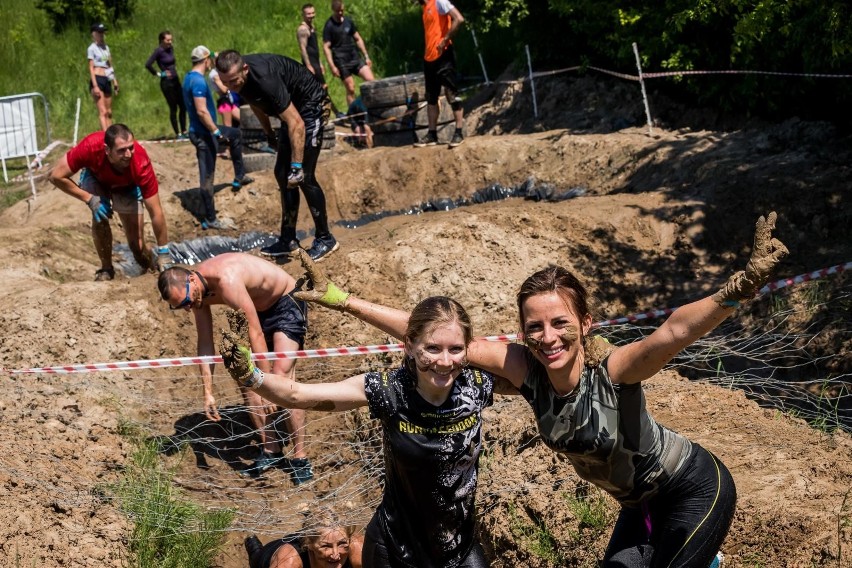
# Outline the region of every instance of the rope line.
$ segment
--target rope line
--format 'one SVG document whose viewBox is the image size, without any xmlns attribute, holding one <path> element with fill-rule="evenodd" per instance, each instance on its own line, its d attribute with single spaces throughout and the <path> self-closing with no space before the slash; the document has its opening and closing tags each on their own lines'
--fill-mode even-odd
<svg viewBox="0 0 852 568">
<path fill-rule="evenodd" d="M 216 355 L 142 360 L 84 364 L 78 364 L 10 370 L 9 374 L 32 374 L 37 373 L 56 374 L 86 373 L 123 370 L 172 367 L 201 364 L 221 363 L 223 357 Z M 295 351 L 252 353 L 252 359 L 257 360 L 302 359 L 365 355 L 365 354 L 399 352 L 403 350 L 402 342 L 382 345 L 348 346 Z M 771 292 L 852 269 L 852 261 L 784 279 L 766 285 L 758 292 L 758 296 Z M 592 328 L 611 326 L 667 316 L 675 311 L 677 307 L 658 309 L 593 323 Z M 509 342 L 520 340 L 519 334 L 503 334 L 483 337 L 486 341 Z"/>
</svg>

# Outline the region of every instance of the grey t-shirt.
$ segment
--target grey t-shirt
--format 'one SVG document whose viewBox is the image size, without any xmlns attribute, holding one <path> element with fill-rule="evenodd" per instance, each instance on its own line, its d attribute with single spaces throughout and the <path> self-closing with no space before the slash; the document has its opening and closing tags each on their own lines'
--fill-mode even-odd
<svg viewBox="0 0 852 568">
<path fill-rule="evenodd" d="M 683 466 L 690 454 L 692 446 L 689 440 L 677 433 L 656 423 L 647 411 L 645 398 L 641 383 L 626 385 L 612 384 L 608 373 L 605 360 L 597 367 L 585 366 L 577 390 L 569 396 L 560 396 L 554 391 L 543 365 L 527 352 L 528 372 L 520 392 L 533 408 L 542 439 L 552 449 L 567 456 L 580 477 L 603 489 L 625 505 L 636 505 L 657 493 Z"/>
</svg>

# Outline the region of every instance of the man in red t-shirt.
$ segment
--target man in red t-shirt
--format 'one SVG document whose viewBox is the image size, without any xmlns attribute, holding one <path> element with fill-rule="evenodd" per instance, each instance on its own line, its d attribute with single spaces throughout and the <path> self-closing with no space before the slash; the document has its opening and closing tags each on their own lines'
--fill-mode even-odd
<svg viewBox="0 0 852 568">
<path fill-rule="evenodd" d="M 101 265 L 95 276 L 95 281 L 112 280 L 114 276 L 112 257 L 112 233 L 109 221 L 114 211 L 118 213 L 126 235 L 129 247 L 135 259 L 145 271 L 156 269 L 162 271 L 171 263 L 165 217 L 158 195 L 158 182 L 147 152 L 134 139 L 133 133 L 124 124 L 113 124 L 107 130 L 90 134 L 61 158 L 49 175 L 50 182 L 64 192 L 86 203 L 93 213 L 92 234 Z M 156 259 L 145 249 L 143 205 L 148 211 L 157 242 Z M 79 183 L 75 183 L 71 178 L 80 169 Z"/>
</svg>

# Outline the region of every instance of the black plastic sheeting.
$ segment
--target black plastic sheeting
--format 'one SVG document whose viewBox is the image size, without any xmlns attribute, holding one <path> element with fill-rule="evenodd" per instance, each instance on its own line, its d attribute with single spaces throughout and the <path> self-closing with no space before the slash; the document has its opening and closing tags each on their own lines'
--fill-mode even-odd
<svg viewBox="0 0 852 568">
<path fill-rule="evenodd" d="M 426 212 L 451 210 L 460 207 L 503 200 L 512 197 L 535 201 L 557 202 L 584 195 L 587 189 L 578 186 L 564 191 L 560 191 L 549 184 L 543 184 L 537 185 L 535 179 L 531 177 L 524 182 L 515 186 L 504 186 L 496 183 L 476 191 L 470 198 L 460 198 L 455 200 L 448 198 L 440 198 L 424 202 L 404 210 L 386 211 L 366 214 L 354 220 L 341 220 L 336 225 L 351 228 L 356 228 L 387 217 L 399 215 L 414 215 Z"/>
<path fill-rule="evenodd" d="M 403 210 L 375 212 L 364 215 L 357 219 L 337 221 L 334 225 L 349 228 L 356 228 L 384 218 L 400 215 L 415 215 L 426 212 L 446 211 L 461 207 L 508 199 L 512 197 L 535 201 L 557 202 L 584 195 L 587 190 L 581 186 L 561 191 L 548 184 L 537 184 L 533 177 L 520 184 L 508 187 L 496 183 L 476 191 L 471 197 L 458 199 L 440 198 L 424 202 Z M 201 237 L 180 242 L 169 242 L 170 253 L 175 263 L 191 265 L 227 252 L 244 252 L 272 244 L 278 240 L 278 236 L 270 233 L 250 232 L 236 237 L 229 237 L 217 235 Z M 134 260 L 126 244 L 116 246 L 116 251 L 123 258 L 117 264 L 127 277 L 141 275 L 141 268 Z M 304 239 L 312 234 L 299 230 L 296 238 Z"/>
</svg>

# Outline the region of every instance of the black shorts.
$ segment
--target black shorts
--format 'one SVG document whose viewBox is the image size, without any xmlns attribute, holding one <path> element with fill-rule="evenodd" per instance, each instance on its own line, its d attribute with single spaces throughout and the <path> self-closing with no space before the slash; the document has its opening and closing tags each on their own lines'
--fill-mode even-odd
<svg viewBox="0 0 852 568">
<path fill-rule="evenodd" d="M 285 294 L 269 309 L 257 313 L 265 339 L 269 348 L 274 345 L 273 336 L 275 332 L 282 332 L 290 339 L 296 342 L 301 350 L 304 346 L 304 340 L 307 329 L 307 304 L 302 301 L 296 300 L 289 294 Z"/>
<path fill-rule="evenodd" d="M 424 61 L 424 69 L 425 87 L 427 103 L 431 105 L 437 104 L 442 86 L 449 90 L 448 97 L 454 97 L 458 90 L 455 78 L 455 59 L 453 47 L 450 45 L 439 58 L 433 61 Z"/>
<path fill-rule="evenodd" d="M 359 71 L 365 64 L 361 59 L 357 57 L 352 58 L 348 58 L 344 60 L 340 60 L 335 57 L 333 60 L 340 73 L 340 78 L 345 79 L 350 76 L 357 75 Z"/>
<path fill-rule="evenodd" d="M 96 76 L 96 80 L 98 88 L 103 92 L 104 96 L 111 97 L 113 93 L 112 86 L 112 82 L 105 76 Z M 94 87 L 90 79 L 89 88 L 91 91 Z"/>
</svg>

